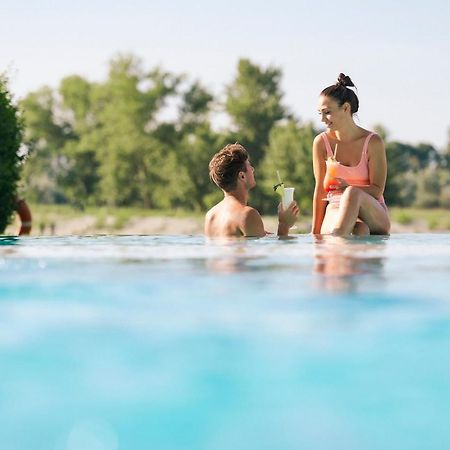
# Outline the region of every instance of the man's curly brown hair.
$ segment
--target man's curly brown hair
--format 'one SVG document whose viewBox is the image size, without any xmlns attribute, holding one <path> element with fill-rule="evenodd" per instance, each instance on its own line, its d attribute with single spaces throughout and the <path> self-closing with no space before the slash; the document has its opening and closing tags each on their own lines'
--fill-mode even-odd
<svg viewBox="0 0 450 450">
<path fill-rule="evenodd" d="M 249 157 L 248 153 L 244 147 L 238 143 L 227 145 L 214 155 L 209 164 L 209 172 L 211 180 L 220 188 L 227 192 L 233 191 L 237 185 L 237 180 L 239 172 L 246 172 L 246 166 L 245 164 Z"/>
</svg>

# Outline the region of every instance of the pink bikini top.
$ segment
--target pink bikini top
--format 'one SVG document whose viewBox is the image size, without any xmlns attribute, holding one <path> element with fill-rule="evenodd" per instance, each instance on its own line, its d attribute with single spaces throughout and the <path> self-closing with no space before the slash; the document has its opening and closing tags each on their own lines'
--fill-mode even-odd
<svg viewBox="0 0 450 450">
<path fill-rule="evenodd" d="M 370 133 L 366 138 L 363 147 L 361 158 L 359 162 L 356 166 L 347 166 L 337 162 L 336 177 L 346 180 L 349 185 L 358 186 L 366 186 L 370 185 L 368 158 L 368 146 L 370 139 L 377 133 Z M 333 157 L 334 155 L 328 138 L 325 132 L 320 135 L 324 141 L 328 157 Z M 379 199 L 379 202 L 384 204 L 384 199 L 382 195 Z M 336 195 L 340 197 L 340 194 L 332 194 L 332 197 Z"/>
</svg>

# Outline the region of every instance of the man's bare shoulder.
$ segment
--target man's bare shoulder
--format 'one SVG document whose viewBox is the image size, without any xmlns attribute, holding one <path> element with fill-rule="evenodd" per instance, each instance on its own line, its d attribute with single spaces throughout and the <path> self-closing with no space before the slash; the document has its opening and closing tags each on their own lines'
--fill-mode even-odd
<svg viewBox="0 0 450 450">
<path fill-rule="evenodd" d="M 208 236 L 261 236 L 265 235 L 262 219 L 258 211 L 250 206 L 234 204 L 234 203 L 221 202 L 213 207 L 206 213 L 205 220 L 205 234 Z"/>
<path fill-rule="evenodd" d="M 218 205 L 215 205 L 206 212 L 205 216 L 205 220 L 209 220 L 214 216 L 216 209 L 217 211 Z"/>
<path fill-rule="evenodd" d="M 242 218 L 246 220 L 249 220 L 257 218 L 261 218 L 261 216 L 259 212 L 255 208 L 248 206 L 243 206 L 242 211 L 241 209 Z"/>
<path fill-rule="evenodd" d="M 242 225 L 241 225 L 243 232 L 244 236 L 250 237 L 257 236 L 265 236 L 266 233 L 264 227 L 262 219 L 260 213 L 254 208 L 248 206 L 244 206 L 242 213 Z"/>
<path fill-rule="evenodd" d="M 221 203 L 214 205 L 211 209 L 209 209 L 205 215 L 205 233 L 209 233 L 210 228 L 214 225 L 214 222 L 216 222 L 218 215 L 220 218 Z"/>
<path fill-rule="evenodd" d="M 242 236 L 241 226 L 244 206 L 242 205 L 238 205 L 225 199 L 224 199 L 208 211 L 205 216 L 205 235 L 212 237 L 237 236 Z"/>
</svg>

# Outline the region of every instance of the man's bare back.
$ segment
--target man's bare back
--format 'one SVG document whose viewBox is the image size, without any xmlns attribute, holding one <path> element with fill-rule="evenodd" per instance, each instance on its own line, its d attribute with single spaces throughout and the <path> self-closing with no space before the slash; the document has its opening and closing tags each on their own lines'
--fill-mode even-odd
<svg viewBox="0 0 450 450">
<path fill-rule="evenodd" d="M 225 197 L 222 201 L 212 208 L 207 214 L 205 220 L 205 235 L 209 237 L 231 237 L 254 236 L 263 236 L 266 234 L 261 217 L 255 209 L 249 206 L 244 205 L 233 197 Z"/>
</svg>

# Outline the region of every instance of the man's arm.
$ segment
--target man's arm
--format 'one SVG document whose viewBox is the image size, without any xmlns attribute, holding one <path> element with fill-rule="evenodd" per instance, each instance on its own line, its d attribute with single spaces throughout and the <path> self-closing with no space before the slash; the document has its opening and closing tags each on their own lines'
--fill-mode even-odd
<svg viewBox="0 0 450 450">
<path fill-rule="evenodd" d="M 266 235 L 262 219 L 259 213 L 256 209 L 248 207 L 244 214 L 243 226 L 241 231 L 245 237 L 262 237 Z"/>
<path fill-rule="evenodd" d="M 262 219 L 259 213 L 256 209 L 249 207 L 245 213 L 244 224 L 242 230 L 244 236 L 249 237 L 262 237 L 267 235 L 266 231 L 265 231 Z M 281 203 L 278 210 L 278 216 L 279 222 L 277 236 L 287 236 L 289 232 L 290 227 L 292 227 L 296 221 L 299 214 L 299 208 L 296 202 L 292 202 L 290 206 L 286 209 L 282 209 Z"/>
</svg>

